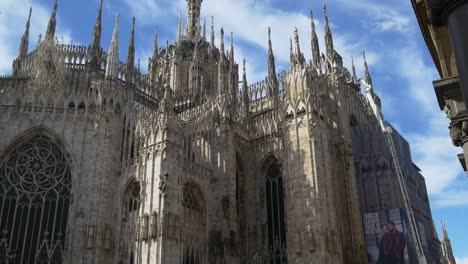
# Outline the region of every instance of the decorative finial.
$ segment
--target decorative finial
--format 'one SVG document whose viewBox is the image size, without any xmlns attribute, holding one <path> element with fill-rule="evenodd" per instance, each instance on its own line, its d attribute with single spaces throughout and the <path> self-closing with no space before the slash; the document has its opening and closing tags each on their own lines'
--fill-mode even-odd
<svg viewBox="0 0 468 264">
<path fill-rule="evenodd" d="M 223 55 L 222 58 L 223 60 L 224 58 L 225 51 L 224 46 L 224 30 L 222 26 L 221 31 L 221 37 L 220 44 L 221 54 Z"/>
<path fill-rule="evenodd" d="M 355 69 L 354 58 L 355 57 L 351 56 L 352 68 L 352 78 L 354 82 L 357 82 L 356 67 Z"/>
<path fill-rule="evenodd" d="M 119 35 L 119 14 L 116 14 L 115 19 L 115 23 L 110 46 L 109 53 L 107 57 L 107 61 L 106 78 L 117 78 L 118 76 L 118 69 L 120 61 L 119 60 L 119 39 L 118 41 Z"/>
<path fill-rule="evenodd" d="M 365 51 L 363 51 L 363 56 L 365 71 L 365 80 L 368 85 L 372 88 L 373 87 L 372 83 L 372 79 L 370 74 Z"/>
<path fill-rule="evenodd" d="M 28 52 L 29 46 L 29 39 L 30 25 L 32 13 L 32 8 L 30 8 L 29 11 L 28 19 L 26 24 L 26 28 L 21 40 L 19 55 L 19 57 L 20 59 L 25 58 Z"/>
<path fill-rule="evenodd" d="M 206 18 L 204 18 L 203 31 L 203 40 L 206 41 Z"/>
<path fill-rule="evenodd" d="M 325 41 L 327 50 L 327 54 L 330 56 L 332 56 L 332 54 L 334 51 L 333 38 L 332 33 L 330 29 L 329 22 L 326 5 L 324 5 L 324 11 L 325 29 Z"/>
<path fill-rule="evenodd" d="M 101 39 L 102 29 L 102 14 L 103 4 L 103 0 L 100 0 L 100 4 L 99 6 L 98 13 L 96 21 L 94 28 L 92 41 L 91 48 L 96 51 L 97 50 L 100 48 Z"/>
<path fill-rule="evenodd" d="M 210 43 L 212 48 L 216 47 L 215 46 L 215 38 L 214 23 L 214 16 L 211 16 L 211 43 Z"/>
<path fill-rule="evenodd" d="M 311 8 L 310 12 L 311 24 L 311 30 L 312 34 L 311 41 L 312 54 L 313 58 L 313 64 L 316 70 L 320 68 L 320 50 L 318 38 L 316 31 L 314 18 L 313 14 L 313 10 Z"/>
<path fill-rule="evenodd" d="M 54 41 L 56 28 L 56 17 L 58 6 L 58 0 L 55 0 L 55 1 L 52 14 L 50 19 L 48 25 L 46 33 L 46 41 Z"/>
<path fill-rule="evenodd" d="M 127 59 L 127 81 L 131 82 L 132 77 L 133 75 L 135 60 L 135 24 L 136 20 L 133 16 L 132 21 L 131 35 L 130 37 L 128 50 Z"/>
</svg>

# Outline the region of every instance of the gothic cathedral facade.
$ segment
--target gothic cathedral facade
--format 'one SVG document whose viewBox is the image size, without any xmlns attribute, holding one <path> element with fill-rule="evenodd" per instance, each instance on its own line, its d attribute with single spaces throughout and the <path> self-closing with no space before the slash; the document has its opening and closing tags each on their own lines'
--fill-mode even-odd
<svg viewBox="0 0 468 264">
<path fill-rule="evenodd" d="M 200 22 L 202 0 L 187 0 L 188 16 L 187 26 L 180 20 L 176 41 L 160 47 L 156 33 L 153 56 L 149 59 L 148 73 L 144 74 L 135 66 L 135 18 L 133 22 L 126 63 L 119 60 L 119 19 L 117 15 L 109 52 L 101 48 L 101 32 L 102 0 L 90 46 L 78 46 L 59 43 L 55 37 L 57 6 L 56 2 L 45 36 L 33 51 L 29 52 L 29 19 L 20 46 L 20 54 L 13 64 L 13 75 L 0 77 L 0 263 L 137 263 L 141 264 L 262 263 L 367 263 L 366 253 L 351 139 L 351 126 L 373 122 L 369 106 L 361 92 L 354 66 L 351 71 L 344 67 L 342 58 L 335 49 L 325 8 L 325 52 L 321 52 L 311 12 L 312 60 L 307 62 L 301 50 L 297 29 L 291 44 L 290 68 L 277 75 L 271 39 L 268 32 L 268 75 L 264 81 L 248 85 L 245 67 L 235 62 L 233 36 L 229 47 L 225 48 L 223 30 L 217 47 L 213 22 L 210 30 Z M 366 80 L 372 81 L 366 64 Z"/>
</svg>

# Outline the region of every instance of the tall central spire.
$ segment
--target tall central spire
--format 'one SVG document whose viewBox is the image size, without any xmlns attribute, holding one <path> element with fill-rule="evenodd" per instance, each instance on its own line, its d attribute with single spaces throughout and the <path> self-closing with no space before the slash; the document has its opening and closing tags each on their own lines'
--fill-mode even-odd
<svg viewBox="0 0 468 264">
<path fill-rule="evenodd" d="M 187 2 L 188 16 L 188 38 L 193 41 L 199 36 L 200 24 L 200 17 L 201 5 L 203 1 L 204 0 L 186 0 Z"/>
</svg>

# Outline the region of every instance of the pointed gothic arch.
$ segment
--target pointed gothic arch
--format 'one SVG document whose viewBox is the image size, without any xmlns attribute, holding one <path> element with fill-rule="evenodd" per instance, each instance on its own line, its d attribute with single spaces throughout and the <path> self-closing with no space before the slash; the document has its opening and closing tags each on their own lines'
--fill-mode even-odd
<svg viewBox="0 0 468 264">
<path fill-rule="evenodd" d="M 62 142 L 46 128 L 41 126 L 28 130 L 13 141 L 0 156 L 0 260 L 6 260 L 6 263 L 63 263 L 68 217 L 69 213 L 72 182 L 72 165 L 71 158 Z"/>
<path fill-rule="evenodd" d="M 273 154 L 269 154 L 264 159 L 260 170 L 260 174 L 264 183 L 264 195 L 266 219 L 266 241 L 265 241 L 269 254 L 270 264 L 279 264 L 288 263 L 287 252 L 287 230 L 285 208 L 285 203 L 284 199 L 285 195 L 284 188 L 284 178 L 282 164 L 279 158 Z"/>
<path fill-rule="evenodd" d="M 188 182 L 183 186 L 181 203 L 183 208 L 181 237 L 184 238 L 183 245 L 185 254 L 184 254 L 182 263 L 199 264 L 203 263 L 206 258 L 205 244 L 207 240 L 206 221 L 206 205 L 204 197 L 200 187 L 195 182 Z"/>
<path fill-rule="evenodd" d="M 139 215 L 141 199 L 141 184 L 136 178 L 131 178 L 124 187 L 122 197 L 121 220 L 119 250 L 119 258 L 121 263 L 135 263 L 137 257 L 136 246 L 140 236 L 141 219 Z"/>
</svg>

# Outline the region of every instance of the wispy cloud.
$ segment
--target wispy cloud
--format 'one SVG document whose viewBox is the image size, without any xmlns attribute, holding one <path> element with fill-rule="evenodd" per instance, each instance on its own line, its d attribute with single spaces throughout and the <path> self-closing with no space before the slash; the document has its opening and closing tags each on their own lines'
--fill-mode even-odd
<svg viewBox="0 0 468 264">
<path fill-rule="evenodd" d="M 6 0 L 2 0 L 0 3 L 0 10 L 2 10 L 0 17 L 0 48 L 0 73 L 5 74 L 11 73 L 11 67 L 13 59 L 17 56 L 21 37 L 24 31 L 28 13 L 30 6 L 33 10 L 30 37 L 30 49 L 36 45 L 39 34 L 44 34 L 50 17 L 51 7 L 45 7 L 36 1 L 26 0 L 28 1 Z M 60 13 L 59 16 L 57 37 L 67 43 L 71 43 L 71 32 L 72 31 L 60 25 Z"/>
<path fill-rule="evenodd" d="M 459 264 L 468 264 L 468 257 L 460 258 L 456 257 L 456 263 Z"/>
<path fill-rule="evenodd" d="M 409 6 L 409 1 L 404 2 L 400 0 L 399 1 L 391 0 L 374 1 L 366 0 L 355 0 L 351 1 L 347 0 L 331 0 L 328 2 L 338 4 L 345 10 L 347 9 L 351 12 L 355 12 L 359 16 L 365 17 L 366 18 L 360 21 L 368 26 L 367 27 L 377 31 L 385 32 L 388 31 L 393 31 L 402 33 L 407 32 L 412 28 L 409 25 L 411 20 L 407 12 L 402 11 Z"/>
</svg>

